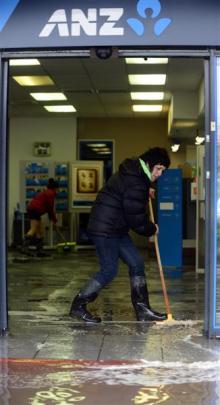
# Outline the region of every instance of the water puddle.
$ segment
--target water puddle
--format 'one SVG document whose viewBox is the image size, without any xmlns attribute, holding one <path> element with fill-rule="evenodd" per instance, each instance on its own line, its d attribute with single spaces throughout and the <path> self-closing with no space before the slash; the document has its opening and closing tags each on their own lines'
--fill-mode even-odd
<svg viewBox="0 0 220 405">
<path fill-rule="evenodd" d="M 0 360 L 0 405 L 7 405 L 56 405 L 63 405 L 79 403 L 86 405 L 108 405 L 116 403 L 121 405 L 136 404 L 164 404 L 175 405 L 187 403 L 191 405 L 208 404 L 220 404 L 218 394 L 220 387 L 220 361 L 187 363 L 179 362 L 150 362 L 142 360 L 138 362 L 126 361 L 102 361 L 98 362 L 41 360 Z"/>
</svg>

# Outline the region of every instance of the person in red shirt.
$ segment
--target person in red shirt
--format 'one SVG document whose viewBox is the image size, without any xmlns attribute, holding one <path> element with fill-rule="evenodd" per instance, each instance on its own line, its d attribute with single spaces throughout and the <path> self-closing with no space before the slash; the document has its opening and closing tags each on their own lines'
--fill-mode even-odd
<svg viewBox="0 0 220 405">
<path fill-rule="evenodd" d="M 53 223 L 55 225 L 57 221 L 54 209 L 54 204 L 55 198 L 59 185 L 53 178 L 49 178 L 48 183 L 46 189 L 38 193 L 30 202 L 27 207 L 27 212 L 30 219 L 30 228 L 26 234 L 22 244 L 22 252 L 28 255 L 32 255 L 31 254 L 28 247 L 32 244 L 36 244 L 37 250 L 37 257 L 45 256 L 45 252 L 43 250 L 43 243 L 44 231 L 42 223 L 41 216 L 47 213 L 49 218 Z"/>
</svg>

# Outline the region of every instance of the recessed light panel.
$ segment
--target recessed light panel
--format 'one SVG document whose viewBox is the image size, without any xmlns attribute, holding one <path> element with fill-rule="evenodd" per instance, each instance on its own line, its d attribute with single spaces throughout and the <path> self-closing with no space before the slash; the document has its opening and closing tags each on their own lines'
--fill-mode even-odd
<svg viewBox="0 0 220 405">
<path fill-rule="evenodd" d="M 130 95 L 132 100 L 160 100 L 164 99 L 164 92 L 131 92 Z"/>
<path fill-rule="evenodd" d="M 134 74 L 128 76 L 129 78 L 129 83 L 132 85 L 164 85 L 166 81 L 166 74 Z"/>
<path fill-rule="evenodd" d="M 9 65 L 12 66 L 29 66 L 40 65 L 40 63 L 38 59 L 10 59 L 9 61 Z"/>
<path fill-rule="evenodd" d="M 107 155 L 111 154 L 111 151 L 102 151 L 104 152 L 100 151 L 96 153 L 98 154 Z"/>
<path fill-rule="evenodd" d="M 93 147 L 103 148 L 101 147 L 105 147 L 108 146 L 104 143 L 87 143 L 87 146 L 94 148 Z"/>
<path fill-rule="evenodd" d="M 37 76 L 13 76 L 13 79 L 19 84 L 23 86 L 43 86 L 54 85 L 54 83 L 50 77 L 45 75 L 41 75 Z"/>
<path fill-rule="evenodd" d="M 162 111 L 162 105 L 133 105 L 132 108 L 134 112 L 157 112 Z"/>
<path fill-rule="evenodd" d="M 125 58 L 127 64 L 167 64 L 168 62 L 168 58 L 149 58 L 145 57 L 147 58 Z"/>
<path fill-rule="evenodd" d="M 46 101 L 63 100 L 67 100 L 66 96 L 62 93 L 57 93 L 53 92 L 55 93 L 30 93 L 30 94 L 35 100 L 40 101 Z"/>
<path fill-rule="evenodd" d="M 44 106 L 45 109 L 50 112 L 54 112 L 59 113 L 57 112 L 64 113 L 76 112 L 76 110 L 74 106 L 70 105 L 57 105 L 55 106 Z"/>
<path fill-rule="evenodd" d="M 106 152 L 110 151 L 109 148 L 92 148 L 93 151 L 98 152 L 96 151 L 101 152 Z"/>
</svg>

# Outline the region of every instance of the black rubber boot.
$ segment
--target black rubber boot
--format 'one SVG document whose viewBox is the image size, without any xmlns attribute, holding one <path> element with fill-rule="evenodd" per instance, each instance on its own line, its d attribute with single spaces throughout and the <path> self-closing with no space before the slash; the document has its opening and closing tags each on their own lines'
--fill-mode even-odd
<svg viewBox="0 0 220 405">
<path fill-rule="evenodd" d="M 86 305 L 91 302 L 95 300 L 97 298 L 98 294 L 102 287 L 100 283 L 94 279 L 92 278 L 73 300 L 70 311 L 69 315 L 72 317 L 76 317 L 82 320 L 87 323 L 100 323 L 102 319 L 93 315 L 86 309 Z"/>
<path fill-rule="evenodd" d="M 147 286 L 145 278 L 145 276 L 135 276 L 130 278 L 131 290 L 131 300 L 136 313 L 137 320 L 142 322 L 147 321 L 163 321 L 167 319 L 167 315 L 166 314 L 162 314 L 153 310 L 150 306 Z"/>
<path fill-rule="evenodd" d="M 35 238 L 31 236 L 25 236 L 25 237 L 22 242 L 22 247 L 21 245 L 20 251 L 21 253 L 31 257 L 35 256 L 34 255 L 34 253 L 29 250 L 29 246 L 32 245 L 33 245 Z"/>
<path fill-rule="evenodd" d="M 43 238 L 36 238 L 36 242 L 37 254 L 36 252 L 37 257 L 49 257 L 50 255 L 44 251 L 43 246 Z"/>
</svg>

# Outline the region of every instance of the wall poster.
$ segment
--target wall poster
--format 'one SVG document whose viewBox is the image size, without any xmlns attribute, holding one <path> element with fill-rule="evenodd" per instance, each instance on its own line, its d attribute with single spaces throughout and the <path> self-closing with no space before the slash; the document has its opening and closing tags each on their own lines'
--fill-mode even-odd
<svg viewBox="0 0 220 405">
<path fill-rule="evenodd" d="M 84 161 L 76 161 L 71 164 L 71 177 L 70 192 L 71 210 L 75 208 L 86 207 L 91 206 L 96 197 L 98 192 L 103 184 L 103 161 Z"/>
</svg>

